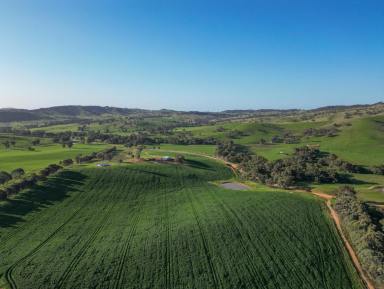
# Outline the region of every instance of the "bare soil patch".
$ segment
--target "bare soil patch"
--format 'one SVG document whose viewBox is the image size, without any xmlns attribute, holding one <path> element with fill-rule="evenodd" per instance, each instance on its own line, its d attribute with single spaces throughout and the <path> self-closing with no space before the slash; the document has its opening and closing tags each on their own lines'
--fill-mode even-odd
<svg viewBox="0 0 384 289">
<path fill-rule="evenodd" d="M 233 182 L 223 182 L 225 183 L 221 183 L 219 186 L 226 189 L 237 190 L 248 190 L 251 188 L 241 183 Z"/>
</svg>

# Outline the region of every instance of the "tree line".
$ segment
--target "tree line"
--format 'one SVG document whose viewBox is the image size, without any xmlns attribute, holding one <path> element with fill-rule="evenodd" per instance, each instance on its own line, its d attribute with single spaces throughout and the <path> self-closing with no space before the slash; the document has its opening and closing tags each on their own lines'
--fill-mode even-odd
<svg viewBox="0 0 384 289">
<path fill-rule="evenodd" d="M 356 191 L 351 187 L 345 186 L 340 188 L 336 192 L 336 200 L 334 206 L 340 217 L 343 229 L 347 232 L 348 237 L 352 244 L 358 256 L 364 270 L 368 273 L 370 278 L 375 281 L 376 285 L 380 286 L 384 285 L 384 214 L 375 211 L 376 215 L 374 218 L 370 212 L 370 208 L 365 204 L 358 200 L 356 196 Z"/>
<path fill-rule="evenodd" d="M 18 193 L 23 190 L 31 187 L 39 181 L 46 179 L 50 175 L 56 172 L 62 168 L 62 167 L 56 164 L 51 164 L 44 168 L 37 173 L 32 174 L 6 181 L 0 188 L 0 200 L 4 200 L 13 195 Z M 18 169 L 21 170 L 23 169 Z"/>
<path fill-rule="evenodd" d="M 75 162 L 71 159 L 65 159 L 60 161 L 60 165 L 55 164 L 51 164 L 37 172 L 32 174 L 26 175 L 22 168 L 14 169 L 10 174 L 4 171 L 0 171 L 0 200 L 4 200 L 11 196 L 16 194 L 25 189 L 30 188 L 38 182 L 44 180 L 49 176 L 55 173 L 60 170 L 65 166 L 71 165 Z M 83 156 L 81 155 L 76 156 L 75 161 L 79 164 L 89 162 L 97 159 L 100 160 L 110 160 L 115 155 L 117 151 L 116 147 L 111 147 L 113 148 L 108 148 L 100 152 L 92 152 L 91 154 Z"/>
</svg>

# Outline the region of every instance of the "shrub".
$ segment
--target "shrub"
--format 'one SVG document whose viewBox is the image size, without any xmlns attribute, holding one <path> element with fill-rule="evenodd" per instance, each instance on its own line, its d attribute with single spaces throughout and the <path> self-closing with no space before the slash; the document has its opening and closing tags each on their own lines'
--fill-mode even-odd
<svg viewBox="0 0 384 289">
<path fill-rule="evenodd" d="M 183 155 L 179 154 L 177 154 L 175 158 L 175 162 L 178 163 L 184 163 L 185 159 L 185 157 Z"/>
<path fill-rule="evenodd" d="M 73 160 L 71 159 L 64 159 L 66 160 L 62 160 L 60 163 L 64 166 L 68 166 L 73 164 Z"/>
<path fill-rule="evenodd" d="M 25 172 L 22 168 L 18 168 L 14 170 L 11 173 L 12 178 L 18 178 L 25 174 Z"/>
<path fill-rule="evenodd" d="M 0 184 L 3 184 L 7 182 L 12 179 L 12 176 L 8 173 L 4 171 L 0 171 Z"/>
</svg>

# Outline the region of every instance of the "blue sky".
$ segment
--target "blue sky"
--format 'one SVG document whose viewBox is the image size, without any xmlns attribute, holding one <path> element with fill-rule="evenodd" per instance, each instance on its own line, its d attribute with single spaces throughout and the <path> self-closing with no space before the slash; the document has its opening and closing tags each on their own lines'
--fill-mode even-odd
<svg viewBox="0 0 384 289">
<path fill-rule="evenodd" d="M 211 110 L 261 108 L 305 108 L 337 104 L 371 103 L 384 100 L 384 1 L 273 0 L 233 1 L 186 0 L 170 1 L 96 1 L 76 0 L 56 1 L 2 0 L 0 6 L 0 107 L 32 108 L 66 104 L 101 105 L 157 109 L 162 108 L 189 110 Z"/>
</svg>

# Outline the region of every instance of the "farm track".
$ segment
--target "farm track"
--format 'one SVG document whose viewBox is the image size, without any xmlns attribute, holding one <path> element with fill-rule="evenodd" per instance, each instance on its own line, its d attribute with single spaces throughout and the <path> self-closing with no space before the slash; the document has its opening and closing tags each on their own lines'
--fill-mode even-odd
<svg viewBox="0 0 384 289">
<path fill-rule="evenodd" d="M 368 289 L 375 289 L 375 287 L 366 274 L 362 267 L 355 251 L 353 247 L 350 243 L 348 239 L 345 235 L 342 228 L 340 218 L 336 211 L 332 208 L 331 201 L 334 197 L 333 195 L 329 195 L 318 191 L 314 191 L 313 194 L 325 200 L 326 201 L 326 205 L 330 213 L 331 218 L 334 222 L 338 232 L 344 244 L 355 267 Z"/>
<path fill-rule="evenodd" d="M 171 255 L 170 251 L 172 247 L 170 240 L 170 226 L 169 211 L 167 195 L 167 191 L 165 190 L 164 189 L 164 194 L 165 216 L 164 220 L 166 233 L 166 250 L 165 254 L 166 256 L 165 260 L 166 264 L 165 263 L 166 273 L 165 280 L 166 288 L 170 289 L 174 286 L 171 286 Z"/>
<path fill-rule="evenodd" d="M 139 211 L 145 200 L 145 197 L 142 197 L 138 205 L 137 206 L 138 208 L 136 212 L 134 212 L 135 216 L 133 219 L 133 223 L 131 225 L 128 236 L 124 244 L 119 262 L 114 284 L 112 288 L 123 288 L 123 276 L 124 266 L 131 247 L 131 243 L 136 233 L 139 220 L 140 220 L 140 216 Z M 141 190 L 140 190 L 139 194 L 145 192 L 146 187 L 145 187 Z"/>
<path fill-rule="evenodd" d="M 5 238 L 1 239 L 0 246 L 0 250 L 4 248 L 7 244 L 6 244 L 8 240 L 12 239 L 14 237 L 20 232 L 24 230 L 29 225 L 26 223 L 19 225 L 12 233 L 8 234 Z M 78 200 L 77 199 L 81 197 L 81 194 L 78 194 L 78 195 L 72 198 L 72 202 L 70 203 L 74 203 Z M 30 220 L 32 221 L 36 221 L 37 218 L 42 218 L 47 214 L 49 213 L 45 212 L 45 215 L 44 213 L 42 217 L 41 215 L 35 217 Z M 61 179 L 63 179 L 62 177 Z"/>
<path fill-rule="evenodd" d="M 14 279 L 12 275 L 14 270 L 24 262 L 28 259 L 32 257 L 37 253 L 52 239 L 68 224 L 86 207 L 87 207 L 87 203 L 85 200 L 89 199 L 89 197 L 88 197 L 84 199 L 84 204 L 71 215 L 67 220 L 56 229 L 43 241 L 35 248 L 17 261 L 8 268 L 5 273 L 5 278 L 7 282 L 8 282 L 12 289 L 16 289 L 17 287 L 16 281 Z M 93 185 L 92 187 L 97 187 L 98 183 L 102 182 L 102 179 L 98 179 Z M 78 194 L 71 203 L 76 201 L 79 196 L 82 194 Z"/>
<path fill-rule="evenodd" d="M 96 229 L 82 247 L 72 260 L 71 262 L 66 268 L 62 275 L 57 282 L 57 286 L 55 286 L 55 288 L 60 289 L 62 289 L 69 277 L 71 273 L 76 267 L 81 260 L 82 256 L 86 253 L 87 248 L 89 248 L 96 238 L 99 233 L 103 228 L 107 222 L 116 203 L 114 203 L 108 210 L 108 211 L 103 217 L 101 221 L 98 225 Z"/>
<path fill-rule="evenodd" d="M 249 212 L 250 215 L 254 215 L 255 221 L 260 222 L 267 224 L 272 228 L 277 227 L 283 233 L 281 237 L 285 240 L 276 240 L 276 242 L 280 242 L 284 244 L 288 244 L 291 240 L 288 236 L 286 229 L 279 225 L 278 221 L 273 222 L 270 220 L 276 217 L 268 219 L 261 218 L 255 213 L 259 209 L 255 208 Z M 268 255 L 269 260 L 274 260 L 278 255 L 279 257 L 279 252 L 275 252 L 271 250 L 270 246 L 265 239 L 257 234 L 255 234 L 259 244 L 262 244 L 262 247 Z M 246 216 L 238 216 L 242 214 L 241 212 L 237 212 L 228 206 L 226 203 L 225 206 L 229 212 L 233 215 L 242 230 L 246 230 L 248 226 L 245 222 L 247 218 Z M 274 265 L 265 269 L 272 271 L 276 274 L 279 272 L 283 272 L 284 268 L 284 264 L 274 262 Z M 313 288 L 310 282 L 305 275 L 301 274 L 299 275 L 295 270 L 291 270 L 291 275 L 295 275 L 299 279 L 306 281 L 305 285 L 310 287 L 305 288 Z M 297 255 L 288 251 L 285 253 L 289 254 L 292 260 L 298 259 L 298 260 L 302 259 Z M 251 235 L 247 234 L 248 241 L 252 243 Z M 264 257 L 263 259 L 264 263 L 268 263 Z M 247 209 L 244 209 L 244 213 L 248 211 Z M 277 271 L 274 269 L 276 268 L 280 269 Z M 274 286 L 278 286 L 276 282 Z M 258 249 L 256 246 L 255 248 L 257 251 Z"/>
<path fill-rule="evenodd" d="M 279 273 L 274 271 L 277 267 L 279 272 L 283 272 L 284 265 L 280 263 L 276 263 L 271 267 L 265 267 L 265 264 L 268 264 L 267 259 L 264 258 L 258 247 L 254 246 L 255 240 L 256 237 L 258 244 L 262 244 L 264 248 L 268 255 L 268 260 L 274 260 L 278 254 L 277 252 L 273 252 L 269 249 L 269 245 L 265 242 L 264 238 L 261 237 L 256 233 L 253 234 L 254 238 L 252 238 L 248 232 L 248 229 L 252 227 L 248 225 L 250 224 L 245 224 L 243 220 L 247 220 L 247 216 L 240 216 L 241 212 L 237 212 L 237 211 L 231 208 L 229 204 L 222 200 L 214 192 L 210 195 L 212 195 L 216 201 L 220 204 L 220 206 L 225 213 L 227 217 L 228 222 L 232 223 L 238 232 L 241 237 L 242 243 L 246 254 L 251 265 L 253 261 L 256 256 L 252 254 L 252 257 L 248 252 L 248 250 L 245 245 L 247 241 L 257 253 L 257 255 L 261 257 L 263 262 L 264 268 L 266 272 L 271 271 L 275 272 L 275 276 Z M 278 222 L 272 222 L 268 219 L 260 219 L 255 212 L 259 211 L 255 208 L 253 211 L 249 212 L 258 222 L 267 223 L 272 227 L 278 226 L 279 227 Z M 305 276 L 299 275 L 293 269 L 290 273 L 301 279 L 306 279 Z M 279 287 L 278 283 L 273 279 L 274 287 Z M 268 277 L 264 276 L 264 282 L 268 281 Z M 296 259 L 300 256 L 291 256 L 292 259 Z M 287 235 L 284 229 L 279 228 L 282 232 Z M 290 241 L 288 237 L 283 243 L 286 243 Z M 310 286 L 310 281 L 306 280 L 306 284 Z M 288 285 L 291 289 L 296 289 L 290 285 Z M 248 210 L 244 209 L 242 212 L 246 212 Z"/>
<path fill-rule="evenodd" d="M 211 195 L 213 196 L 215 200 L 223 210 L 224 213 L 227 221 L 234 229 L 240 237 L 239 240 L 243 253 L 246 257 L 249 263 L 250 270 L 251 275 L 257 279 L 259 280 L 252 280 L 253 285 L 257 288 L 259 286 L 263 286 L 263 288 L 269 288 L 264 286 L 267 282 L 267 277 L 262 275 L 259 275 L 258 271 L 254 264 L 253 260 L 254 260 L 255 256 L 249 252 L 245 243 L 245 239 L 246 239 L 243 235 L 241 231 L 234 221 L 231 215 L 230 211 L 225 203 L 215 195 L 214 191 Z M 265 264 L 265 260 L 263 260 L 264 265 Z M 262 256 L 262 253 L 261 255 L 259 251 L 259 255 Z M 276 283 L 273 284 L 277 285 Z"/>
<path fill-rule="evenodd" d="M 47 238 L 28 254 L 21 258 L 10 267 L 6 270 L 5 276 L 6 280 L 9 284 L 12 289 L 17 289 L 17 285 L 12 275 L 13 271 L 16 267 L 20 265 L 26 260 L 34 255 L 58 233 L 75 217 L 76 217 L 79 212 L 84 208 L 82 207 L 81 206 L 78 210 L 59 227 L 52 233 Z"/>
<path fill-rule="evenodd" d="M 66 282 L 74 271 L 78 264 L 79 264 L 89 248 L 90 248 L 95 241 L 99 234 L 106 225 L 110 219 L 113 212 L 117 205 L 118 204 L 125 200 L 118 197 L 120 193 L 119 191 L 114 189 L 114 187 L 110 187 L 108 191 L 110 192 L 114 192 L 113 196 L 109 196 L 109 194 L 104 194 L 107 196 L 103 200 L 108 202 L 108 198 L 111 198 L 112 205 L 106 205 L 109 206 L 107 213 L 102 216 L 102 219 L 99 224 L 86 242 L 78 252 L 73 259 L 57 282 L 58 286 L 54 288 L 60 289 L 65 287 Z M 121 191 L 125 192 L 126 187 L 123 186 Z M 100 178 L 94 187 L 93 185 L 94 189 L 100 181 Z"/>
<path fill-rule="evenodd" d="M 127 239 L 124 244 L 120 260 L 118 266 L 115 285 L 111 288 L 123 288 L 123 276 L 124 266 L 130 249 L 131 243 L 136 232 L 137 228 L 137 224 L 140 218 L 139 214 L 136 214 L 136 216 L 134 219 L 131 230 L 130 231 Z"/>
<path fill-rule="evenodd" d="M 186 192 L 182 190 L 186 196 L 188 200 L 190 205 L 199 230 L 201 240 L 202 240 L 204 252 L 208 263 L 210 273 L 213 279 L 213 282 L 214 288 L 223 288 L 222 284 L 220 284 L 220 280 L 218 277 L 217 272 L 215 266 L 212 261 L 212 258 L 210 253 L 208 244 L 202 225 L 196 209 L 194 204 L 190 195 L 190 191 Z M 184 183 L 182 181 L 181 186 L 184 187 Z"/>
</svg>

